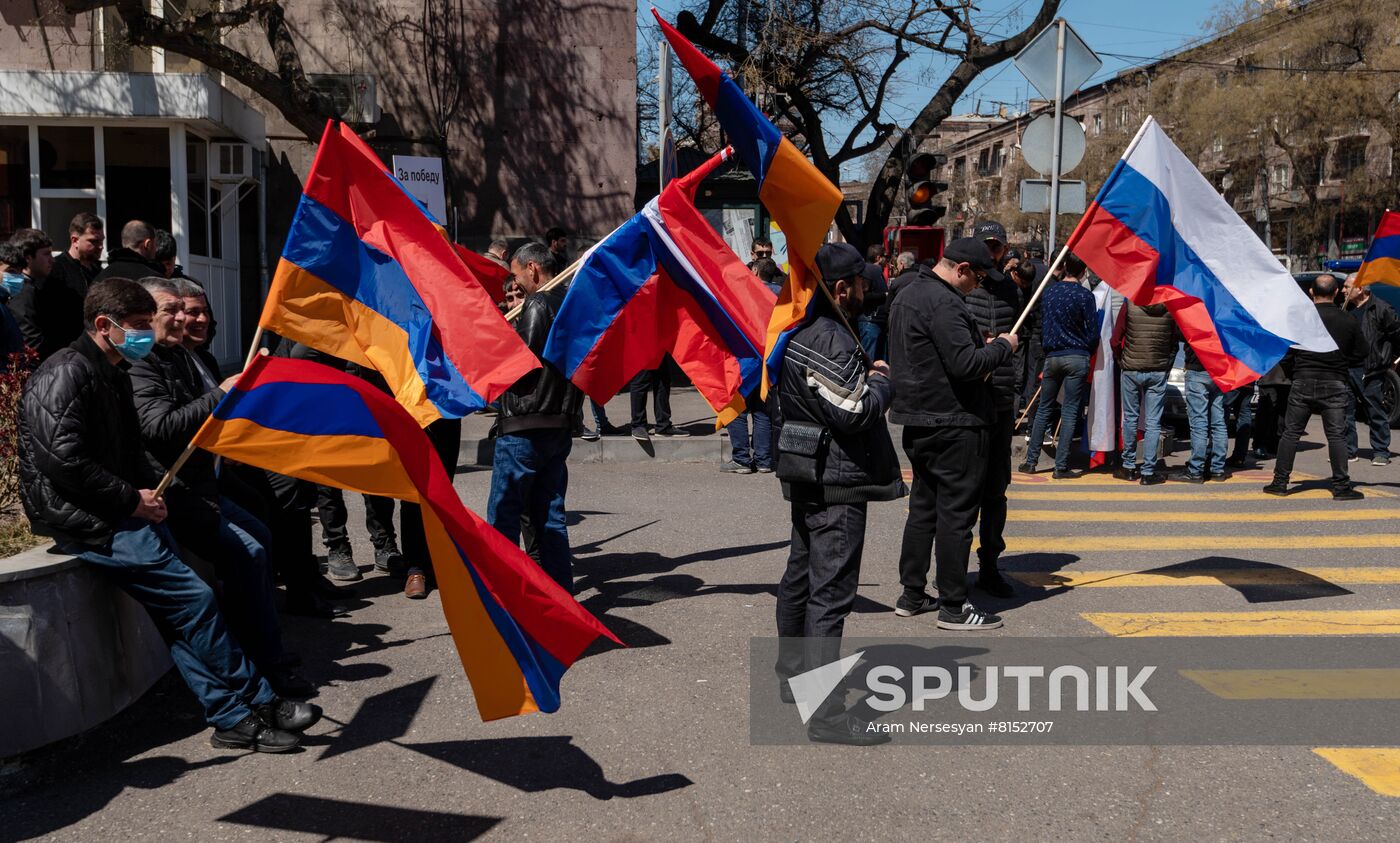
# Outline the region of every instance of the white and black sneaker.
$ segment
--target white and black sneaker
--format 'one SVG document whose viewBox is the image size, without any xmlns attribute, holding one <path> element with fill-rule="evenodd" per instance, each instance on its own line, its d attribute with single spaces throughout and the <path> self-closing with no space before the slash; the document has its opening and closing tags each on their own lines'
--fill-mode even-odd
<svg viewBox="0 0 1400 843">
<path fill-rule="evenodd" d="M 960 611 L 956 613 L 945 607 L 940 609 L 936 624 L 937 628 L 951 630 L 970 630 L 993 629 L 1003 627 L 1003 622 L 1000 616 L 977 608 L 970 603 L 964 603 Z"/>
<path fill-rule="evenodd" d="M 895 607 L 895 614 L 900 617 L 910 617 L 937 610 L 939 605 L 938 599 L 921 592 L 914 594 L 905 591 L 898 600 Z"/>
</svg>

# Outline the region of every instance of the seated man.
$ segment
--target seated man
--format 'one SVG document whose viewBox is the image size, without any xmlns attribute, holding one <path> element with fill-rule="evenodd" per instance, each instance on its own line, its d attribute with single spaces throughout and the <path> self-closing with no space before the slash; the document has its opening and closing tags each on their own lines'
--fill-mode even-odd
<svg viewBox="0 0 1400 843">
<path fill-rule="evenodd" d="M 59 549 L 89 563 L 144 606 L 170 643 L 173 662 L 204 708 L 206 720 L 216 729 L 210 741 L 215 747 L 281 752 L 298 746 L 301 732 L 322 716 L 317 706 L 280 699 L 230 635 L 211 589 L 180 559 L 166 521 L 166 503 L 152 490 L 159 477 L 145 460 L 127 367 L 150 352 L 155 338 L 150 326 L 157 308 L 150 294 L 133 281 L 115 278 L 93 284 L 84 301 L 85 335 L 49 358 L 30 378 L 21 402 L 19 453 L 22 501 L 35 533 L 53 537 Z"/>
<path fill-rule="evenodd" d="M 170 527 L 180 545 L 214 565 L 222 585 L 221 605 L 234 636 L 279 694 L 290 696 L 310 696 L 315 687 L 286 668 L 267 547 L 272 542 L 266 526 L 220 492 L 212 454 L 197 450 L 187 461 L 165 496 L 172 515 Z M 140 283 L 157 303 L 153 326 L 156 341 L 151 353 L 131 367 L 130 374 L 141 435 L 154 470 L 162 472 L 172 466 L 237 377 L 233 376 L 208 389 L 200 375 L 201 365 L 184 347 L 184 299 L 174 281 L 159 277 L 146 277 Z"/>
</svg>

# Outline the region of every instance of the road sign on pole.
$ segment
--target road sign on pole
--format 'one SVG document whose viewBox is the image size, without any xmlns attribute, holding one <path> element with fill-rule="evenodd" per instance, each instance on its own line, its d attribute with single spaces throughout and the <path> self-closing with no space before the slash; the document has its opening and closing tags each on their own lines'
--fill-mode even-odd
<svg viewBox="0 0 1400 843">
<path fill-rule="evenodd" d="M 1057 218 L 1060 211 L 1060 176 L 1065 169 L 1062 157 L 1064 150 L 1064 99 L 1067 92 L 1075 90 L 1086 81 L 1102 66 L 1102 62 L 1062 17 L 1055 21 L 1033 39 L 1013 60 L 1018 69 L 1039 92 L 1054 102 L 1050 173 L 1048 237 L 1045 249 L 1047 255 L 1054 253 L 1057 247 Z"/>
<path fill-rule="evenodd" d="M 1049 114 L 1042 114 L 1034 119 L 1023 132 L 1021 140 L 1021 154 L 1027 165 L 1040 174 L 1048 176 L 1053 166 L 1054 130 L 1054 117 Z M 1085 134 L 1080 123 L 1073 119 L 1065 119 L 1061 127 L 1061 163 L 1059 175 L 1063 176 L 1074 170 L 1083 159 L 1086 146 Z"/>
</svg>

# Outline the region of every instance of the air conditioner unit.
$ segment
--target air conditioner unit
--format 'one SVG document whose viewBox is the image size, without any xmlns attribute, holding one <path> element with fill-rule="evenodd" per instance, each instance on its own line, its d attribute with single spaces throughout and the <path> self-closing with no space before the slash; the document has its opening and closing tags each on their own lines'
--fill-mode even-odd
<svg viewBox="0 0 1400 843">
<path fill-rule="evenodd" d="M 253 158 L 251 149 L 248 144 L 233 142 L 213 142 L 210 147 L 211 162 L 210 167 L 212 180 L 220 182 L 240 182 L 253 178 Z"/>
<path fill-rule="evenodd" d="M 367 74 L 308 74 L 308 78 L 314 88 L 330 100 L 337 114 L 349 124 L 373 124 L 379 120 L 380 111 L 377 105 L 375 76 Z"/>
</svg>

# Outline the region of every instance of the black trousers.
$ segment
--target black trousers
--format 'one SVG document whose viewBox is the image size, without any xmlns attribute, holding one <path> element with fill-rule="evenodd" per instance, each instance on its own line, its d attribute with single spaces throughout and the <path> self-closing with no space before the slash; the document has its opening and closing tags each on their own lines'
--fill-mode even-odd
<svg viewBox="0 0 1400 843">
<path fill-rule="evenodd" d="M 402 550 L 407 560 L 409 573 L 425 573 L 431 569 L 430 558 L 423 527 L 419 504 L 400 503 L 400 531 L 402 539 Z M 460 450 L 462 424 L 460 419 L 444 419 L 433 422 L 424 429 L 450 479 L 455 476 Z"/>
<path fill-rule="evenodd" d="M 791 506 L 791 544 L 787 567 L 777 589 L 776 622 L 780 643 L 777 673 L 785 679 L 834 660 L 838 655 L 845 620 L 855 601 L 864 542 L 867 511 L 867 503 L 831 504 L 813 504 L 793 502 Z"/>
<path fill-rule="evenodd" d="M 1254 438 L 1256 446 L 1269 453 L 1277 453 L 1283 432 L 1287 406 L 1289 402 L 1290 386 L 1286 385 L 1260 386 L 1260 398 L 1254 426 Z"/>
<path fill-rule="evenodd" d="M 656 429 L 664 429 L 671 425 L 670 391 L 671 387 L 670 375 L 663 357 L 662 364 L 655 369 L 641 371 L 634 377 L 629 386 L 632 419 L 631 423 L 633 427 L 645 427 L 647 423 L 647 397 L 649 392 L 654 392 L 654 403 Z"/>
<path fill-rule="evenodd" d="M 310 508 L 315 499 L 315 485 L 305 481 L 246 465 L 226 464 L 220 485 L 221 491 L 268 527 L 273 539 L 271 547 L 267 548 L 272 568 L 281 576 L 289 597 L 300 600 L 308 597 L 320 574 L 313 548 Z"/>
<path fill-rule="evenodd" d="M 348 513 L 342 489 L 318 485 L 316 504 L 318 519 L 322 528 L 323 542 L 328 550 L 340 547 L 349 548 Z M 397 549 L 397 537 L 393 524 L 395 499 L 369 495 L 363 495 L 365 507 L 365 523 L 376 551 Z"/>
<path fill-rule="evenodd" d="M 1275 482 L 1286 482 L 1291 474 L 1298 444 L 1312 415 L 1316 413 L 1322 417 L 1332 472 L 1331 484 L 1333 491 L 1345 491 L 1351 487 L 1347 465 L 1348 461 L 1345 418 L 1351 389 L 1345 382 L 1303 380 L 1293 382 L 1285 417 L 1284 431 L 1279 446 L 1274 471 Z"/>
<path fill-rule="evenodd" d="M 927 586 L 931 555 L 936 563 L 935 582 L 940 601 L 957 612 L 966 600 L 966 575 L 970 553 L 972 528 L 977 517 L 987 464 L 988 432 L 985 428 L 951 427 L 920 428 L 907 426 L 903 432 L 903 447 L 913 466 L 913 481 L 899 564 L 901 582 L 906 591 L 922 592 Z"/>
<path fill-rule="evenodd" d="M 982 566 L 993 567 L 1006 547 L 1003 535 L 1008 513 L 1007 490 L 1011 481 L 1011 443 L 1015 418 L 1014 410 L 1008 409 L 997 411 L 993 424 L 989 430 L 986 451 L 986 464 L 978 513 L 979 539 L 978 557 Z"/>
</svg>

